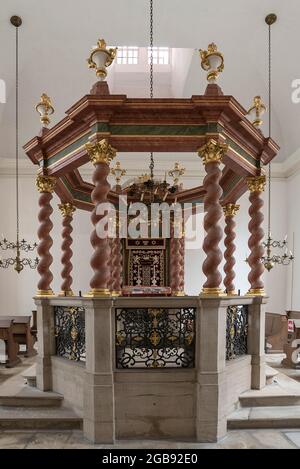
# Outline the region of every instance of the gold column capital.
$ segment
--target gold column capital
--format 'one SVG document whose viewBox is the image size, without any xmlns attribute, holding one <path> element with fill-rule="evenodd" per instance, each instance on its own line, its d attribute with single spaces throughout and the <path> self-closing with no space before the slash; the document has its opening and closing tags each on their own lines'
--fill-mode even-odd
<svg viewBox="0 0 300 469">
<path fill-rule="evenodd" d="M 60 203 L 62 204 L 58 204 L 59 210 L 60 210 L 63 217 L 72 216 L 75 211 L 76 211 L 76 207 L 71 203 Z"/>
<path fill-rule="evenodd" d="M 228 149 L 228 145 L 224 143 L 220 143 L 213 139 L 211 139 L 201 147 L 198 150 L 198 156 L 202 158 L 202 161 L 204 165 L 214 162 L 221 163 L 222 161 L 223 156 L 226 152 Z"/>
<path fill-rule="evenodd" d="M 224 204 L 223 209 L 225 217 L 230 216 L 232 217 L 235 216 L 238 211 L 240 207 L 240 205 L 231 203 L 229 203 L 225 205 Z"/>
<path fill-rule="evenodd" d="M 94 143 L 89 142 L 85 146 L 91 162 L 95 165 L 100 163 L 104 163 L 109 165 L 111 161 L 115 158 L 116 154 L 116 149 L 111 146 L 106 139 L 103 139 Z"/>
<path fill-rule="evenodd" d="M 252 192 L 263 192 L 265 188 L 266 183 L 266 179 L 265 175 L 261 175 L 259 176 L 249 177 L 246 179 L 249 191 Z"/>
<path fill-rule="evenodd" d="M 46 192 L 51 193 L 55 190 L 54 189 L 56 182 L 56 178 L 52 176 L 38 175 L 37 174 L 36 180 L 36 184 L 37 188 L 40 193 Z"/>
</svg>

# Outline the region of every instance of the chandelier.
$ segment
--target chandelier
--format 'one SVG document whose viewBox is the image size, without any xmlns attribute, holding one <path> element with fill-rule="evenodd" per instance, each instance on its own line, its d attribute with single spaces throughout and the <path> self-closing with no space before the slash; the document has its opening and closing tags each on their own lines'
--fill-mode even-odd
<svg viewBox="0 0 300 469">
<path fill-rule="evenodd" d="M 152 176 L 148 174 L 143 175 L 139 176 L 138 181 L 132 183 L 129 187 L 128 194 L 137 198 L 142 202 L 149 203 L 161 202 L 166 201 L 167 197 L 172 194 L 176 194 L 179 190 L 179 186 L 178 184 L 180 175 L 184 174 L 185 169 L 180 167 L 179 163 L 175 163 L 175 166 L 173 170 L 169 171 L 170 176 L 175 172 L 174 180 L 173 184 L 168 183 L 166 179 L 166 174 L 163 181 L 156 179 Z"/>
<path fill-rule="evenodd" d="M 18 94 L 19 86 L 19 63 L 18 58 L 19 54 L 18 41 L 18 29 L 22 23 L 20 16 L 12 16 L 10 20 L 11 24 L 16 27 L 16 146 L 15 150 L 16 172 L 16 241 L 10 241 L 4 237 L 0 242 L 0 248 L 4 251 L 12 250 L 13 252 L 12 256 L 4 259 L 0 259 L 0 267 L 5 269 L 12 266 L 17 273 L 21 272 L 26 265 L 33 269 L 37 268 L 38 258 L 33 259 L 24 257 L 21 257 L 21 252 L 30 252 L 35 250 L 37 246 L 36 242 L 32 245 L 24 239 L 20 240 L 19 229 L 19 92 Z"/>
<path fill-rule="evenodd" d="M 287 266 L 294 260 L 294 255 L 290 250 L 288 254 L 287 235 L 283 241 L 272 239 L 271 232 L 271 163 L 269 163 L 268 180 L 268 238 L 262 243 L 265 249 L 265 254 L 262 258 L 262 261 L 267 271 L 269 271 L 277 264 Z M 268 112 L 269 138 L 271 138 L 271 100 L 272 96 L 271 91 L 272 91 L 271 84 L 272 86 L 271 75 L 271 27 L 276 21 L 278 17 L 274 14 L 270 14 L 266 16 L 265 21 L 268 26 L 268 66 L 269 88 L 269 107 Z M 258 115 L 256 113 L 256 118 L 259 122 L 259 114 L 265 110 L 264 105 L 256 99 L 256 106 L 255 108 Z M 284 254 L 274 254 L 272 250 L 277 248 L 278 249 L 284 249 Z"/>
</svg>

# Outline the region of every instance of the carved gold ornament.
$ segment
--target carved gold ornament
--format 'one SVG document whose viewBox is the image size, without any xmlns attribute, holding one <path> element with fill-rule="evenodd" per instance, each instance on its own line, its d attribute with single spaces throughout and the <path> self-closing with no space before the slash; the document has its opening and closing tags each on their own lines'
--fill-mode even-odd
<svg viewBox="0 0 300 469">
<path fill-rule="evenodd" d="M 76 208 L 73 204 L 69 203 L 61 203 L 63 204 L 58 204 L 59 210 L 60 210 L 63 217 L 71 216 L 71 218 L 74 212 L 75 212 Z"/>
<path fill-rule="evenodd" d="M 240 207 L 240 205 L 230 203 L 223 206 L 224 215 L 227 217 L 228 216 L 235 216 L 238 211 Z"/>
<path fill-rule="evenodd" d="M 151 177 L 149 174 L 145 173 L 146 174 L 142 174 L 138 177 L 139 183 L 143 183 L 149 181 Z"/>
<path fill-rule="evenodd" d="M 208 45 L 207 51 L 200 49 L 201 67 L 206 71 L 208 71 L 207 78 L 208 82 L 214 82 L 218 76 L 224 69 L 224 58 L 221 52 L 218 51 L 216 44 L 212 43 Z"/>
<path fill-rule="evenodd" d="M 85 145 L 87 151 L 90 159 L 93 164 L 95 165 L 100 163 L 104 163 L 109 165 L 111 161 L 115 158 L 116 154 L 116 149 L 111 146 L 106 139 L 101 140 L 95 143 L 90 143 L 90 142 Z"/>
<path fill-rule="evenodd" d="M 117 161 L 115 165 L 115 167 L 111 168 L 111 174 L 115 177 L 116 183 L 116 185 L 119 185 L 120 182 L 122 177 L 126 175 L 126 170 L 122 168 L 121 169 L 121 165 L 119 161 Z"/>
<path fill-rule="evenodd" d="M 174 166 L 174 169 L 170 170 L 168 174 L 170 176 L 173 178 L 173 183 L 174 185 L 178 185 L 179 179 L 185 172 L 185 168 L 181 166 L 177 161 Z"/>
<path fill-rule="evenodd" d="M 248 177 L 246 181 L 247 181 L 248 188 L 250 191 L 251 192 L 263 192 L 265 188 L 266 183 L 266 179 L 265 175 L 261 175 L 263 176 Z"/>
<path fill-rule="evenodd" d="M 35 106 L 36 111 L 40 114 L 40 120 L 44 127 L 45 126 L 49 125 L 50 121 L 49 115 L 52 115 L 54 112 L 54 108 L 51 101 L 50 97 L 45 93 L 44 92 L 41 96 L 39 103 Z"/>
<path fill-rule="evenodd" d="M 261 296 L 265 296 L 266 294 L 265 290 L 263 289 L 265 288 L 259 288 L 257 289 L 250 289 L 246 294 L 246 296 L 251 297 Z"/>
<path fill-rule="evenodd" d="M 223 155 L 227 152 L 228 148 L 227 144 L 220 143 L 212 139 L 210 139 L 207 143 L 200 148 L 198 150 L 198 154 L 202 159 L 204 165 L 214 162 L 221 163 L 222 161 Z"/>
<path fill-rule="evenodd" d="M 56 178 L 51 176 L 38 175 L 36 179 L 36 184 L 37 188 L 40 193 L 47 192 L 51 193 L 55 190 L 54 189 L 56 182 Z"/>
<path fill-rule="evenodd" d="M 257 127 L 261 126 L 263 122 L 260 117 L 266 111 L 266 107 L 263 102 L 260 96 L 255 96 L 253 100 L 253 103 L 247 113 L 251 118 L 253 118 L 252 124 L 256 127 Z"/>
<path fill-rule="evenodd" d="M 96 69 L 96 76 L 102 80 L 106 78 L 107 74 L 106 67 L 110 66 L 116 56 L 117 52 L 117 48 L 111 48 L 107 49 L 106 43 L 104 39 L 98 39 L 97 46 L 92 49 L 90 56 L 87 60 L 89 68 Z"/>
</svg>

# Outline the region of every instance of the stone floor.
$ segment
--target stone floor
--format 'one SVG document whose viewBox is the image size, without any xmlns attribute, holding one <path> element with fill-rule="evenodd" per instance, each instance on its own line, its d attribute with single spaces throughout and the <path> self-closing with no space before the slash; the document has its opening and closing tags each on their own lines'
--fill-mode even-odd
<svg viewBox="0 0 300 469">
<path fill-rule="evenodd" d="M 21 431 L 4 431 L 0 432 L 0 449 L 103 449 L 204 449 L 300 449 L 300 431 L 282 430 L 258 430 L 236 431 L 230 431 L 226 437 L 217 443 L 204 443 L 161 441 L 147 441 L 143 440 L 133 441 L 122 441 L 118 442 L 114 445 L 93 445 L 84 439 L 81 431 L 42 431 L 36 432 L 20 430 Z"/>
<path fill-rule="evenodd" d="M 118 449 L 135 449 L 139 448 L 144 449 L 300 449 L 300 428 L 295 430 L 287 429 L 267 429 L 235 430 L 229 431 L 226 437 L 217 443 L 204 443 L 164 441 L 159 441 L 139 440 L 135 441 L 125 440 L 117 442 L 115 445 L 94 445 L 88 442 L 83 436 L 82 431 L 76 430 L 66 430 L 62 431 L 52 430 L 37 431 L 27 430 L 6 430 L 0 431 L 0 449 L 32 449 L 36 448 L 51 449 L 89 449 L 109 449 L 113 448 Z M 16 394 L 20 393 L 20 383 L 24 383 L 22 376 L 25 370 L 35 362 L 35 358 L 26 359 L 14 369 L 7 369 L 0 365 L 0 392 L 7 394 L 15 393 Z M 266 360 L 270 365 L 276 368 L 280 368 L 280 356 L 273 356 L 267 355 Z M 298 377 L 294 376 L 295 372 L 292 370 L 286 372 L 287 375 L 300 381 L 300 370 L 297 370 Z"/>
</svg>

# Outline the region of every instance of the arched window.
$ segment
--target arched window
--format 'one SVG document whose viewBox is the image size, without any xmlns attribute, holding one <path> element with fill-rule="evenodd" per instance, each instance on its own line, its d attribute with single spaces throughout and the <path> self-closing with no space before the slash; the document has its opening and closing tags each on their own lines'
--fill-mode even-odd
<svg viewBox="0 0 300 469">
<path fill-rule="evenodd" d="M 6 85 L 4 80 L 2 79 L 0 79 L 0 103 L 6 103 Z"/>
</svg>

